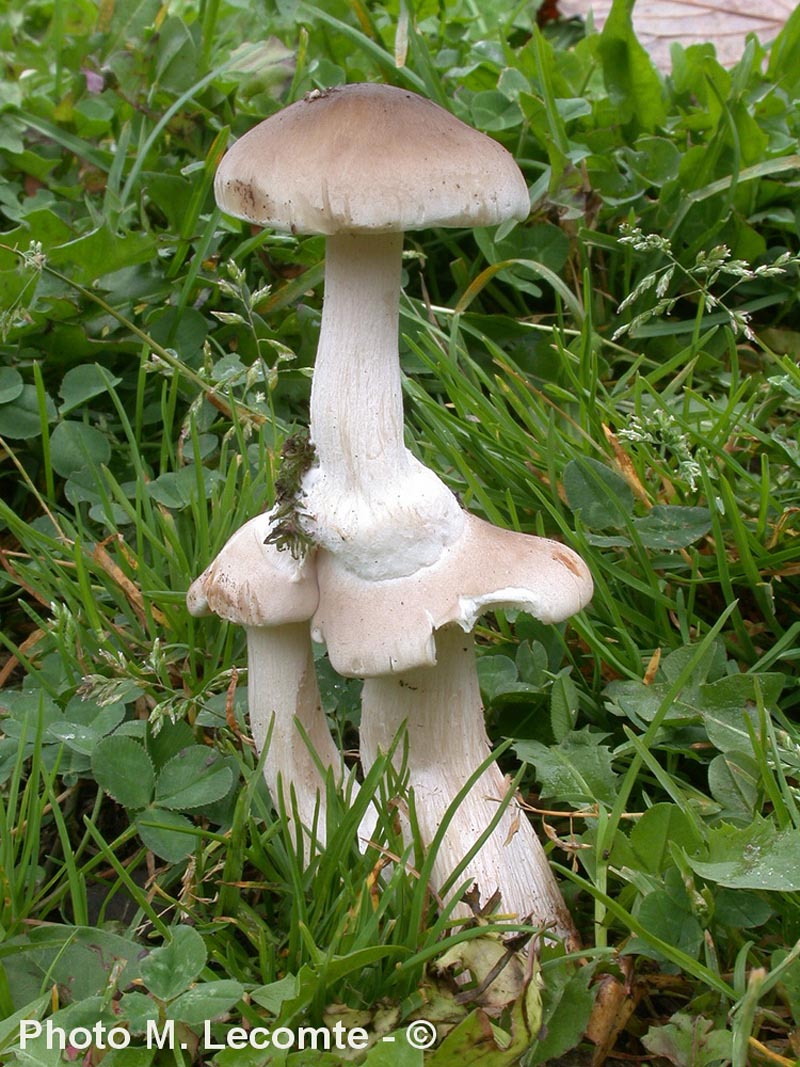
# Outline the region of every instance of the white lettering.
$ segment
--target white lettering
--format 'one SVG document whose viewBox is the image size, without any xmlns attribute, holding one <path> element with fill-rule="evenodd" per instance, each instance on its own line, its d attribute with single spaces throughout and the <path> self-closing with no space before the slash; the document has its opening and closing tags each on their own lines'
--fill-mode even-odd
<svg viewBox="0 0 800 1067">
<path fill-rule="evenodd" d="M 347 1038 L 347 1042 L 350 1048 L 354 1050 L 362 1050 L 367 1048 L 369 1041 L 369 1035 L 367 1030 L 361 1027 L 354 1027 L 348 1033 Z"/>
<path fill-rule="evenodd" d="M 249 1032 L 250 1046 L 256 1050 L 264 1050 L 268 1048 L 270 1043 L 270 1033 L 269 1029 L 262 1027 L 255 1027 Z"/>
<path fill-rule="evenodd" d="M 297 1035 L 297 1048 L 300 1050 L 305 1050 L 309 1048 L 315 1051 L 319 1051 L 318 1041 L 321 1036 L 322 1040 L 322 1047 L 324 1051 L 330 1051 L 331 1045 L 331 1031 L 324 1027 L 317 1028 L 308 1026 L 309 1027 L 299 1027 Z M 310 1044 L 306 1044 L 306 1038 L 310 1036 L 311 1040 Z M 341 1047 L 338 1043 L 335 1047 L 339 1048 Z"/>
<path fill-rule="evenodd" d="M 215 1041 L 212 1035 L 211 1028 L 211 1021 L 207 1019 L 204 1023 L 204 1027 L 203 1042 L 207 1051 L 212 1051 L 223 1050 L 226 1046 Z"/>
<path fill-rule="evenodd" d="M 57 1047 L 61 1052 L 65 1051 L 68 1043 L 68 1035 L 64 1029 L 53 1025 L 52 1020 L 48 1019 L 45 1025 L 45 1045 L 48 1050 L 53 1050 Z"/>
<path fill-rule="evenodd" d="M 248 1047 L 248 1032 L 245 1028 L 233 1026 L 229 1029 L 226 1035 L 227 1047 L 234 1049 L 243 1049 Z"/>
<path fill-rule="evenodd" d="M 218 1040 L 212 1032 L 212 1020 L 205 1020 L 203 1028 L 203 1042 L 207 1052 L 252 1049 L 259 1052 L 272 1048 L 279 1051 L 308 1050 L 329 1052 L 333 1049 L 359 1051 L 368 1049 L 370 1038 L 368 1032 L 363 1026 L 347 1030 L 342 1020 L 329 1027 L 299 1026 L 297 1030 L 284 1026 L 271 1030 L 266 1027 L 230 1026 Z M 19 1023 L 19 1045 L 21 1052 L 29 1047 L 31 1042 L 43 1036 L 47 1050 L 84 1052 L 92 1048 L 100 1050 L 129 1048 L 132 1040 L 130 1032 L 122 1025 L 108 1029 L 100 1020 L 91 1027 L 80 1026 L 68 1031 L 53 1024 L 52 1020 L 41 1021 L 29 1019 Z M 144 1043 L 148 1049 L 167 1050 L 177 1049 L 174 1019 L 165 1021 L 147 1020 Z"/>
<path fill-rule="evenodd" d="M 26 1049 L 28 1040 L 32 1040 L 40 1036 L 43 1030 L 42 1023 L 37 1020 L 23 1020 L 20 1024 L 19 1035 L 20 1049 L 24 1051 Z"/>
<path fill-rule="evenodd" d="M 156 1020 L 148 1019 L 146 1028 L 145 1043 L 148 1049 L 156 1048 L 161 1050 L 166 1048 L 170 1050 L 176 1048 L 175 1041 L 175 1025 L 174 1020 L 167 1020 L 160 1029 Z"/>
<path fill-rule="evenodd" d="M 131 1035 L 129 1031 L 122 1027 L 114 1027 L 108 1031 L 106 1037 L 107 1045 L 112 1049 L 123 1049 L 129 1047 L 131 1040 Z"/>
<path fill-rule="evenodd" d="M 94 1042 L 94 1036 L 91 1030 L 85 1027 L 77 1027 L 69 1032 L 69 1044 L 74 1048 L 83 1051 L 91 1047 Z"/>
<path fill-rule="evenodd" d="M 293 1048 L 295 1041 L 295 1036 L 291 1029 L 287 1027 L 279 1027 L 272 1031 L 271 1039 L 273 1047 L 279 1050 L 288 1050 Z"/>
</svg>

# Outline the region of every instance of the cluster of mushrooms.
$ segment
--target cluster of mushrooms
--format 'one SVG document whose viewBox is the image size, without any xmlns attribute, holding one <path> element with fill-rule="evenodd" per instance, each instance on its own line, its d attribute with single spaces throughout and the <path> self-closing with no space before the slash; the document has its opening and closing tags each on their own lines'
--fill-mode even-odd
<svg viewBox="0 0 800 1067">
<path fill-rule="evenodd" d="M 298 514 L 312 547 L 301 559 L 279 546 L 277 508 L 253 518 L 237 531 L 187 593 L 191 614 L 213 613 L 246 627 L 248 638 L 248 701 L 252 734 L 260 752 L 270 737 L 264 772 L 273 797 L 295 795 L 297 816 L 306 828 L 325 825 L 323 767 L 342 779 L 344 766 L 321 707 L 311 642 L 324 642 L 332 667 L 343 676 L 364 678 L 360 741 L 364 773 L 405 729 L 405 762 L 422 840 L 430 843 L 459 790 L 489 755 L 473 645 L 473 628 L 483 612 L 496 607 L 521 609 L 547 623 L 558 623 L 584 607 L 592 595 L 592 580 L 581 558 L 560 543 L 498 528 L 466 512 L 452 492 L 405 447 L 398 328 L 403 230 L 437 226 L 488 226 L 529 215 L 529 195 L 523 176 L 508 151 L 437 105 L 405 89 L 375 84 L 356 84 L 310 93 L 249 131 L 226 153 L 215 179 L 216 200 L 225 212 L 259 225 L 293 233 L 326 235 L 324 308 L 311 394 L 309 434 L 315 460 L 302 477 Z M 539 839 L 514 798 L 493 831 L 457 881 L 471 880 L 484 903 L 499 894 L 501 914 L 539 924 L 572 945 L 576 933 Z M 432 888 L 441 888 L 490 823 L 508 793 L 508 782 L 492 762 L 455 812 L 435 859 Z"/>
</svg>

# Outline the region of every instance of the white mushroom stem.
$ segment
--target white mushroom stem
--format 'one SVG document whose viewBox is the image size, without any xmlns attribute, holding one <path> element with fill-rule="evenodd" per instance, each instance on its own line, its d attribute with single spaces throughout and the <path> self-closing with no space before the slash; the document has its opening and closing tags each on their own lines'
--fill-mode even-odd
<svg viewBox="0 0 800 1067">
<path fill-rule="evenodd" d="M 332 738 L 320 700 L 308 623 L 302 622 L 275 627 L 247 627 L 249 724 L 259 754 L 270 740 L 264 765 L 264 775 L 275 805 L 281 795 L 288 816 L 292 817 L 295 805 L 304 833 L 306 855 L 312 837 L 323 843 L 325 839 L 325 771 L 332 767 L 337 784 L 341 782 L 344 774 L 341 756 Z"/>
<path fill-rule="evenodd" d="M 399 730 L 406 724 L 408 773 L 422 842 L 429 844 L 462 786 L 488 756 L 491 748 L 485 730 L 472 635 L 453 625 L 436 633 L 437 664 L 396 675 L 369 678 L 364 682 L 361 730 L 362 760 L 367 771 L 380 752 L 388 752 Z M 453 890 L 468 879 L 476 884 L 483 904 L 499 889 L 501 893 L 499 913 L 523 921 L 530 916 L 572 947 L 578 944 L 577 934 L 541 844 L 523 810 L 513 798 L 485 843 L 454 881 Z M 494 762 L 482 775 L 454 813 L 434 862 L 431 882 L 440 891 L 494 817 L 510 786 Z M 404 756 L 400 746 L 393 757 L 398 767 Z M 469 909 L 460 904 L 454 914 L 469 915 Z"/>
<path fill-rule="evenodd" d="M 251 729 L 258 753 L 262 753 L 269 737 L 264 774 L 274 802 L 282 795 L 287 812 L 292 815 L 291 791 L 294 791 L 299 819 L 308 834 L 313 832 L 321 843 L 325 841 L 325 771 L 332 767 L 337 783 L 343 780 L 342 760 L 330 732 L 321 705 L 315 671 L 309 621 L 318 603 L 315 557 L 311 554 L 301 561 L 294 559 L 288 551 L 280 551 L 270 539 L 274 531 L 275 512 L 267 512 L 250 520 L 232 535 L 215 559 L 192 584 L 186 598 L 190 613 L 198 617 L 212 613 L 246 628 L 248 643 L 248 698 Z M 313 753 L 305 742 L 303 730 L 308 737 Z M 305 835 L 306 855 L 311 839 Z"/>
<path fill-rule="evenodd" d="M 312 387 L 310 436 L 316 450 L 317 464 L 304 476 L 302 509 L 308 516 L 309 532 L 316 542 L 337 555 L 342 565 L 367 581 L 401 577 L 436 562 L 444 547 L 459 538 L 465 518 L 454 496 L 434 473 L 425 467 L 404 447 L 402 382 L 398 351 L 398 327 L 401 280 L 402 233 L 378 234 L 340 234 L 327 238 L 325 294 L 321 331 Z"/>
</svg>

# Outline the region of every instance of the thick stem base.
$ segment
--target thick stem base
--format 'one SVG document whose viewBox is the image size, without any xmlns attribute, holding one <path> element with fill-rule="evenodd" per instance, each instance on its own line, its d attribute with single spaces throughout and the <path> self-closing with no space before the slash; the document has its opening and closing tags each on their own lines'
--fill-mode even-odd
<svg viewBox="0 0 800 1067">
<path fill-rule="evenodd" d="M 407 728 L 407 764 L 422 841 L 429 844 L 465 781 L 489 754 L 490 748 L 484 725 L 472 637 L 455 626 L 437 631 L 437 666 L 364 681 L 361 734 L 362 760 L 366 770 L 381 751 L 387 752 L 404 722 Z M 481 901 L 485 903 L 497 889 L 501 893 L 500 913 L 541 925 L 573 947 L 578 944 L 578 936 L 540 842 L 524 812 L 513 798 L 489 837 L 455 880 L 455 886 L 470 878 L 477 885 Z M 453 815 L 434 863 L 432 881 L 439 892 L 491 822 L 508 790 L 508 783 L 495 763 L 489 766 Z M 460 903 L 456 915 L 469 915 L 469 909 Z M 400 765 L 403 751 L 398 751 L 395 762 Z"/>
</svg>

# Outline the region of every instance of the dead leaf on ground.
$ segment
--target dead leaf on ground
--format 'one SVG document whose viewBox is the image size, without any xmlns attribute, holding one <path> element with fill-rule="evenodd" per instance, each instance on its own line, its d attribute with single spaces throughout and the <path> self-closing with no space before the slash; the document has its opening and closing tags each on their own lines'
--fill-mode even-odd
<svg viewBox="0 0 800 1067">
<path fill-rule="evenodd" d="M 671 70 L 670 45 L 676 41 L 685 46 L 711 41 L 715 46 L 718 60 L 725 66 L 732 66 L 741 58 L 748 33 L 754 33 L 764 45 L 775 38 L 796 5 L 790 0 L 774 0 L 755 6 L 748 0 L 638 0 L 633 11 L 634 28 L 639 39 L 651 55 L 656 65 L 663 71 Z M 591 9 L 596 29 L 601 29 L 611 9 L 611 0 L 559 0 L 559 11 L 562 17 L 586 17 Z"/>
</svg>

